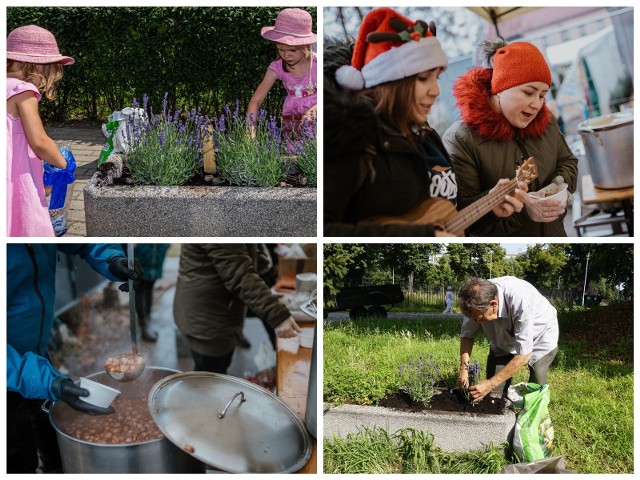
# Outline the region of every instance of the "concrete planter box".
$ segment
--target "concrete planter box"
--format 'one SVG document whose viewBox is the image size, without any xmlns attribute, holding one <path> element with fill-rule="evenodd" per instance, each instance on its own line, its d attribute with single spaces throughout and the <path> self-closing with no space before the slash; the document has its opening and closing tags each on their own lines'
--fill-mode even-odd
<svg viewBox="0 0 640 480">
<path fill-rule="evenodd" d="M 324 437 L 329 439 L 336 436 L 345 437 L 350 433 L 356 433 L 364 427 L 370 428 L 377 427 L 385 429 L 392 434 L 401 429 L 413 428 L 434 434 L 435 445 L 443 450 L 451 452 L 475 450 L 491 444 L 498 445 L 512 438 L 516 418 L 514 413 L 509 410 L 503 415 L 495 415 L 430 411 L 423 413 L 403 412 L 382 407 L 347 405 L 342 405 L 325 411 L 323 425 Z"/>
<path fill-rule="evenodd" d="M 197 186 L 183 186 L 175 187 L 102 185 L 97 172 L 84 189 L 84 197 L 87 237 L 116 237 L 121 236 L 144 237 L 203 237 L 260 236 L 315 237 L 317 230 L 317 188 L 276 188 Z"/>
</svg>

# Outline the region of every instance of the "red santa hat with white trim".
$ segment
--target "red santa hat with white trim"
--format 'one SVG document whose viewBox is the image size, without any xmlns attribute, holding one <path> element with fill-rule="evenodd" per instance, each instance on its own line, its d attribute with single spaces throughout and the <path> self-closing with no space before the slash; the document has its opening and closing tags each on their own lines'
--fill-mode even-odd
<svg viewBox="0 0 640 480">
<path fill-rule="evenodd" d="M 366 16 L 360 28 L 351 60 L 351 65 L 344 65 L 336 70 L 336 80 L 342 87 L 354 90 L 360 90 L 407 77 L 439 67 L 445 70 L 448 65 L 448 59 L 435 36 L 436 28 L 433 22 L 428 25 L 423 21 L 414 22 L 387 7 L 371 10 Z"/>
</svg>

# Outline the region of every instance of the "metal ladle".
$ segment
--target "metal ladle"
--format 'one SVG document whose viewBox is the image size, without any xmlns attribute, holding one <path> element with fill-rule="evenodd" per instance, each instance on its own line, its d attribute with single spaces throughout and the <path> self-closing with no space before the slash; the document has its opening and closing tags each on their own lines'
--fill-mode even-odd
<svg viewBox="0 0 640 480">
<path fill-rule="evenodd" d="M 105 366 L 105 370 L 108 375 L 115 380 L 121 382 L 128 382 L 136 380 L 144 371 L 146 364 L 146 360 L 138 352 L 136 330 L 135 294 L 133 280 L 128 279 L 129 289 L 130 330 L 131 334 L 132 354 L 122 354 L 115 358 L 122 360 L 136 362 L 136 367 L 125 372 L 110 370 L 108 360 Z M 128 268 L 135 271 L 134 258 L 134 247 L 133 243 L 128 243 Z"/>
</svg>

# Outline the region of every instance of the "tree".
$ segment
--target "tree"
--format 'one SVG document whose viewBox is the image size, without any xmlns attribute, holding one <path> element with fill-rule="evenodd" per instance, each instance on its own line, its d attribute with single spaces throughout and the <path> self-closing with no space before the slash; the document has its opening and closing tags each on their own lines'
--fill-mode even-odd
<svg viewBox="0 0 640 480">
<path fill-rule="evenodd" d="M 451 269 L 456 273 L 456 279 L 460 284 L 472 277 L 487 278 L 501 276 L 507 273 L 508 269 L 505 256 L 506 252 L 499 244 L 455 244 L 453 243 L 448 245 L 447 252 Z"/>
<path fill-rule="evenodd" d="M 528 247 L 525 253 L 517 257 L 517 262 L 521 267 L 524 274 L 522 278 L 538 288 L 552 289 L 557 287 L 560 277 L 562 277 L 563 268 L 568 260 L 565 250 L 566 244 L 535 244 Z M 566 278 L 562 285 L 567 285 Z"/>
<path fill-rule="evenodd" d="M 399 13 L 413 20 L 434 21 L 437 27 L 437 36 L 450 59 L 451 58 L 470 53 L 483 37 L 487 27 L 486 23 L 482 19 L 465 8 L 457 7 L 393 7 Z M 356 37 L 362 21 L 371 8 L 365 7 L 325 7 L 324 12 L 324 26 L 325 36 L 342 37 Z"/>
<path fill-rule="evenodd" d="M 415 279 L 428 280 L 435 276 L 437 269 L 435 262 L 431 262 L 433 257 L 441 252 L 444 245 L 428 243 L 426 244 L 385 244 L 381 245 L 381 265 L 394 270 L 407 279 L 407 290 L 412 293 Z"/>
<path fill-rule="evenodd" d="M 352 244 L 343 244 L 333 243 L 324 245 L 323 254 L 323 281 L 325 297 L 325 305 L 329 306 L 333 306 L 335 302 L 330 298 L 336 295 L 339 289 L 344 283 L 350 272 L 364 270 L 367 266 L 366 260 L 363 256 L 365 249 L 364 245 Z"/>
<path fill-rule="evenodd" d="M 633 244 L 570 244 L 566 245 L 568 260 L 563 272 L 575 290 L 582 291 L 588 254 L 589 260 L 587 275 L 587 282 L 596 286 L 602 291 L 607 290 L 599 279 L 604 278 L 607 283 L 609 292 L 613 295 L 614 289 L 621 289 L 624 296 L 628 297 L 633 295 Z"/>
</svg>

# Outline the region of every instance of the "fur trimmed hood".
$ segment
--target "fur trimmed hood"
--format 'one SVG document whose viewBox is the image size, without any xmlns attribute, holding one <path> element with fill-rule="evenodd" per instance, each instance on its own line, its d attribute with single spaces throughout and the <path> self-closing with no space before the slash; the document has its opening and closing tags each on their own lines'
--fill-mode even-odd
<svg viewBox="0 0 640 480">
<path fill-rule="evenodd" d="M 489 102 L 490 97 L 492 69 L 478 67 L 470 70 L 456 80 L 453 87 L 453 93 L 456 99 L 456 104 L 460 110 L 462 121 L 480 136 L 491 141 L 503 142 L 518 138 L 536 138 L 543 135 L 551 120 L 551 113 L 545 104 L 531 123 L 525 129 L 515 129 L 503 115 L 493 110 Z"/>
</svg>

